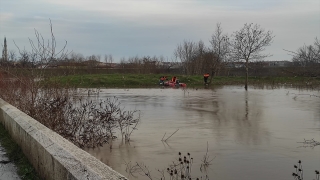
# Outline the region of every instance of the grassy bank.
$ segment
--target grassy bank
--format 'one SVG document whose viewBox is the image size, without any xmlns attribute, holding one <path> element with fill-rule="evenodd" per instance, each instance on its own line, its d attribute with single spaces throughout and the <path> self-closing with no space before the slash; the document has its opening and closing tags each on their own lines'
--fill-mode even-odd
<svg viewBox="0 0 320 180">
<path fill-rule="evenodd" d="M 50 82 L 55 82 L 62 85 L 74 87 L 93 88 L 145 88 L 158 87 L 159 77 L 162 75 L 156 74 L 86 74 L 84 75 L 78 75 L 62 76 L 56 77 L 51 79 Z M 312 86 L 316 87 L 320 85 L 320 78 L 306 77 L 249 77 L 249 85 L 282 85 L 305 86 Z M 217 76 L 212 79 L 211 86 L 220 85 L 243 85 L 246 77 L 233 77 Z M 186 75 L 167 75 L 168 79 L 173 76 L 177 76 L 180 81 L 187 84 L 187 87 L 203 87 L 203 77 L 199 75 L 188 76 Z"/>
<path fill-rule="evenodd" d="M 7 155 L 12 162 L 14 163 L 17 168 L 18 174 L 22 180 L 36 180 L 40 179 L 35 171 L 35 170 L 24 155 L 20 147 L 13 141 L 8 133 L 5 129 L 3 125 L 0 123 L 0 142 L 2 147 L 5 148 Z"/>
</svg>

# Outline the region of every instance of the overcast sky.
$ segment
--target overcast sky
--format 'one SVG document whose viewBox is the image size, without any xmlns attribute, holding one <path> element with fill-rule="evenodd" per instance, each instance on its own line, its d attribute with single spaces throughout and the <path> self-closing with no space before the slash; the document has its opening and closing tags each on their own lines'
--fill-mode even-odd
<svg viewBox="0 0 320 180">
<path fill-rule="evenodd" d="M 87 56 L 94 54 L 102 56 L 101 62 L 105 54 L 112 54 L 118 63 L 121 57 L 146 56 L 164 56 L 170 61 L 173 57 L 173 53 L 178 44 L 186 40 L 197 41 L 202 40 L 208 47 L 211 36 L 216 28 L 216 24 L 220 22 L 224 32 L 230 35 L 241 28 L 246 23 L 256 23 L 266 30 L 272 30 L 275 37 L 271 46 L 267 47 L 264 53 L 274 54 L 264 60 L 291 60 L 291 56 L 282 49 L 296 50 L 305 44 L 313 44 L 315 37 L 320 38 L 320 0 L 188 0 L 0 0 L 0 31 L 1 45 L 3 45 L 3 38 L 7 37 L 8 50 L 16 50 L 12 40 L 22 49 L 30 49 L 28 37 L 35 40 L 34 29 L 38 30 L 46 39 L 50 39 L 50 32 L 49 19 L 51 19 L 58 46 L 62 47 L 64 40 L 68 42 L 67 50 Z"/>
</svg>

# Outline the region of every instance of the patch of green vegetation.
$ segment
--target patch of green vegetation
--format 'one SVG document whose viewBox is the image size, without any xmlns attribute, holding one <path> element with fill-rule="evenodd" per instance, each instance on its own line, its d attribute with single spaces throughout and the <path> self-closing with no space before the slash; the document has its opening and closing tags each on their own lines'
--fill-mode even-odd
<svg viewBox="0 0 320 180">
<path fill-rule="evenodd" d="M 21 149 L 11 138 L 9 134 L 1 123 L 0 124 L 0 141 L 1 145 L 6 151 L 7 155 L 12 162 L 14 163 L 17 168 L 18 175 L 19 175 L 21 179 L 26 180 L 40 180 L 35 170 L 28 160 L 24 155 Z"/>
<path fill-rule="evenodd" d="M 55 77 L 50 79 L 50 82 L 55 82 L 61 85 L 66 86 L 72 87 L 93 88 L 130 88 L 147 87 L 149 88 L 158 86 L 159 78 L 163 75 L 157 74 L 82 74 L 80 75 L 61 76 Z M 320 78 L 304 77 L 255 77 L 251 76 L 253 77 L 249 77 L 249 85 L 292 85 L 296 86 L 305 85 L 309 85 L 320 86 Z M 245 77 L 237 76 L 214 76 L 210 84 L 214 86 L 215 85 L 243 85 L 245 81 Z M 185 75 L 165 74 L 170 80 L 172 76 L 176 76 L 182 83 L 186 83 L 188 87 L 203 87 L 203 76 L 199 75 Z M 209 77 L 209 82 L 212 77 Z"/>
</svg>

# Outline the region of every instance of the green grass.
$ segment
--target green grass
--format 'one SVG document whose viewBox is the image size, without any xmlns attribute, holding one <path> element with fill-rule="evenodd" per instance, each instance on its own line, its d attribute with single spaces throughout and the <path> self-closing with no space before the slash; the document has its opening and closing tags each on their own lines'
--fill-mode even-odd
<svg viewBox="0 0 320 180">
<path fill-rule="evenodd" d="M 78 75 L 62 76 L 51 78 L 49 82 L 54 82 L 65 86 L 89 88 L 135 88 L 158 87 L 159 77 L 162 75 L 156 74 L 86 74 L 84 75 Z M 284 85 L 288 84 L 297 85 L 307 85 L 320 86 L 320 78 L 300 77 L 249 77 L 249 85 Z M 186 83 L 188 87 L 203 87 L 203 76 L 199 75 L 187 76 L 189 75 L 176 75 L 172 74 L 170 75 L 165 75 L 169 78 L 176 76 L 182 83 Z M 212 79 L 211 85 L 243 85 L 245 81 L 245 77 L 233 77 L 217 76 Z"/>
<path fill-rule="evenodd" d="M 13 141 L 8 133 L 5 129 L 3 125 L 0 122 L 0 139 L 1 145 L 6 151 L 7 155 L 12 162 L 14 163 L 17 168 L 18 175 L 19 175 L 21 179 L 26 180 L 40 180 L 40 179 L 35 171 L 35 170 L 28 160 L 24 155 L 20 147 Z"/>
</svg>

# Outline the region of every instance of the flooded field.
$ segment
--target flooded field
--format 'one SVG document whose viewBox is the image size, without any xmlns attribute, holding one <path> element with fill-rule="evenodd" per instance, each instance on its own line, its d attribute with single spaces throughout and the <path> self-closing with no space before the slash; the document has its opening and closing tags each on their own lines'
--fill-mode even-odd
<svg viewBox="0 0 320 180">
<path fill-rule="evenodd" d="M 103 99 L 115 96 L 127 110 L 141 110 L 141 123 L 131 137 L 132 141 L 128 144 L 121 143 L 121 138 L 114 142 L 111 151 L 108 145 L 94 149 L 85 149 L 91 154 L 130 179 L 149 179 L 139 176 L 135 178 L 126 172 L 126 168 L 129 161 L 133 165 L 137 162 L 146 165 L 155 179 L 159 178 L 160 174 L 157 170 L 165 170 L 172 161 L 176 160 L 180 151 L 184 156 L 189 152 L 193 158 L 192 173 L 196 178 L 204 175 L 200 168 L 203 158 L 207 151 L 208 142 L 208 154 L 212 164 L 205 170 L 210 179 L 232 180 L 251 179 L 268 180 L 272 179 L 283 180 L 294 179 L 290 176 L 294 170 L 293 166 L 301 159 L 303 167 L 305 179 L 315 179 L 315 169 L 320 170 L 320 146 L 313 147 L 301 147 L 303 139 L 313 139 L 320 142 L 320 91 L 300 90 L 287 88 L 273 89 L 249 89 L 247 93 L 242 86 L 227 86 L 215 89 L 111 89 L 102 89 L 99 96 Z M 179 130 L 165 142 L 161 141 L 164 135 L 167 137 L 177 130 Z"/>
</svg>

